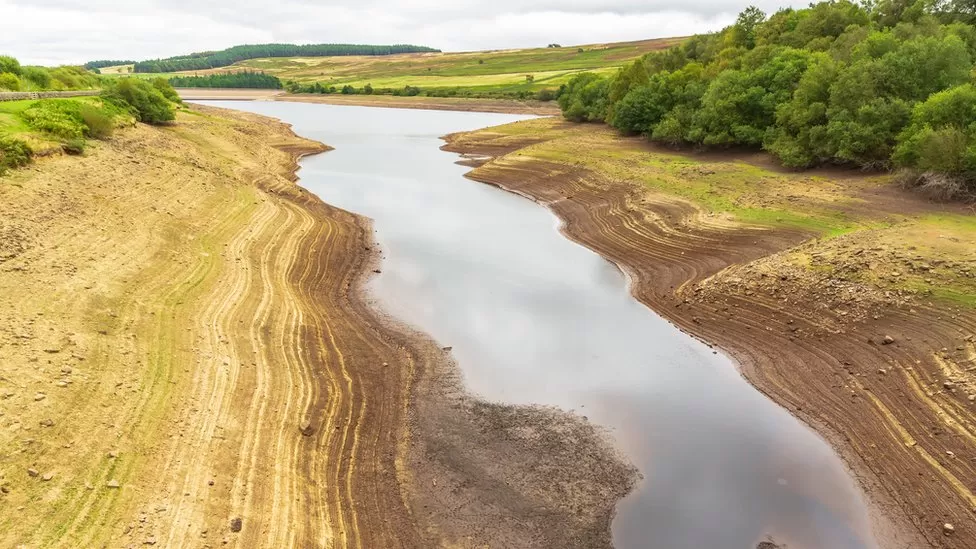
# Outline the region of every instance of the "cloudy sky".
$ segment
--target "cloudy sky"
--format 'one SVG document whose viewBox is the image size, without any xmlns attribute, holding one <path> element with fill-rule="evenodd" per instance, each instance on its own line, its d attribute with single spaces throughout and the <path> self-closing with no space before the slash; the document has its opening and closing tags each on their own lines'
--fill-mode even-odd
<svg viewBox="0 0 976 549">
<path fill-rule="evenodd" d="M 245 0 L 0 0 L 0 54 L 10 54 L 29 64 L 79 63 L 96 59 L 147 59 L 228 47 L 244 43 L 286 42 L 291 43 L 413 43 L 453 51 L 541 46 L 554 42 L 566 45 L 684 35 L 719 29 L 730 23 L 749 0 Z M 784 0 L 753 1 L 769 13 L 785 4 L 806 5 L 806 1 Z"/>
</svg>

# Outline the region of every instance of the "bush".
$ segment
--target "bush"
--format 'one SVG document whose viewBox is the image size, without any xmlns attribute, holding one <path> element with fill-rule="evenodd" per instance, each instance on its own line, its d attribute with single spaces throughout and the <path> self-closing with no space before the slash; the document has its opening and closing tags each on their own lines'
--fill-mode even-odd
<svg viewBox="0 0 976 549">
<path fill-rule="evenodd" d="M 34 103 L 22 113 L 22 117 L 32 128 L 62 139 L 70 139 L 83 138 L 87 130 L 81 117 L 79 103 L 69 100 L 42 100 Z"/>
<path fill-rule="evenodd" d="M 19 167 L 28 164 L 31 159 L 32 152 L 28 144 L 22 140 L 6 136 L 0 136 L 0 175 L 2 175 L 9 169 Z"/>
<path fill-rule="evenodd" d="M 65 141 L 62 145 L 62 150 L 69 155 L 82 155 L 87 145 L 83 138 L 73 138 Z"/>
<path fill-rule="evenodd" d="M 161 124 L 175 119 L 175 115 L 170 102 L 153 84 L 137 78 L 123 78 L 115 81 L 111 87 L 103 93 L 103 98 L 107 101 L 132 113 L 139 121 L 151 124 Z"/>
<path fill-rule="evenodd" d="M 82 121 L 87 128 L 87 135 L 97 139 L 106 139 L 113 134 L 115 127 L 115 117 L 110 114 L 91 105 L 85 104 L 81 104 L 79 111 L 79 115 Z"/>
<path fill-rule="evenodd" d="M 30 66 L 22 68 L 22 80 L 30 83 L 34 89 L 45 90 L 51 88 L 52 79 L 49 71 L 43 67 L 37 67 Z"/>
<path fill-rule="evenodd" d="M 13 91 L 19 91 L 21 88 L 21 83 L 19 78 L 14 73 L 5 72 L 0 74 L 0 91 L 6 90 Z"/>
<path fill-rule="evenodd" d="M 0 73 L 10 73 L 16 75 L 21 75 L 21 66 L 18 60 L 10 56 L 0 55 Z"/>
<path fill-rule="evenodd" d="M 160 77 L 152 80 L 153 87 L 157 90 L 168 100 L 178 104 L 182 103 L 182 100 L 179 95 L 167 79 Z"/>
</svg>

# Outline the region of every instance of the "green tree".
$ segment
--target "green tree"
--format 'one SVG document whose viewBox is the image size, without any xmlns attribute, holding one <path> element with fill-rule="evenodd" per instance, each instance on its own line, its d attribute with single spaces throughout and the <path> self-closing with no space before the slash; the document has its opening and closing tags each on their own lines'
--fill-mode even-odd
<svg viewBox="0 0 976 549">
<path fill-rule="evenodd" d="M 756 6 L 750 6 L 738 15 L 736 22 L 733 26 L 730 36 L 733 44 L 750 49 L 756 45 L 756 38 L 757 30 L 761 24 L 765 21 L 766 17 L 765 13 Z"/>
<path fill-rule="evenodd" d="M 20 76 L 21 72 L 21 66 L 18 60 L 9 56 L 0 55 L 0 73 L 9 73 Z"/>
<path fill-rule="evenodd" d="M 21 88 L 21 83 L 19 78 L 13 73 L 5 72 L 7 73 L 0 73 L 0 90 L 11 91 L 19 91 Z"/>
<path fill-rule="evenodd" d="M 162 124 L 175 119 L 175 114 L 170 102 L 161 91 L 145 80 L 130 77 L 117 79 L 102 95 L 105 99 L 121 107 L 126 108 L 136 116 L 139 121 L 150 124 Z"/>
</svg>

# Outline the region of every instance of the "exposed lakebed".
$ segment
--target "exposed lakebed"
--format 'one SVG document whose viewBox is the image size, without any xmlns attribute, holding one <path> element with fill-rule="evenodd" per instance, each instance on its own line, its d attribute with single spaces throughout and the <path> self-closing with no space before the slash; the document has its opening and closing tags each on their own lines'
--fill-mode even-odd
<svg viewBox="0 0 976 549">
<path fill-rule="evenodd" d="M 277 102 L 205 102 L 275 117 L 292 124 L 298 134 L 330 144 L 335 151 L 302 160 L 301 185 L 331 204 L 371 218 L 384 255 L 381 271 L 370 287 L 384 311 L 427 332 L 444 346 L 451 346 L 469 389 L 485 399 L 507 403 L 556 405 L 608 428 L 617 444 L 645 476 L 634 493 L 620 503 L 612 530 L 617 548 L 750 548 L 770 534 L 793 547 L 850 549 L 874 547 L 863 501 L 840 460 L 823 440 L 749 385 L 727 358 L 675 328 L 629 295 L 625 278 L 614 265 L 560 235 L 557 220 L 548 210 L 523 198 L 463 178 L 468 168 L 456 165 L 457 155 L 440 151 L 441 135 L 519 120 L 513 115 L 366 108 Z"/>
</svg>

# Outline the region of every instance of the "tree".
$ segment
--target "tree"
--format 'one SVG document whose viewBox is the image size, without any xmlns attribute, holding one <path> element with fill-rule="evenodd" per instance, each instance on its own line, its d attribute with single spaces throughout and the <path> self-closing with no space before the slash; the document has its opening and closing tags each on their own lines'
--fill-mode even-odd
<svg viewBox="0 0 976 549">
<path fill-rule="evenodd" d="M 756 36 L 757 28 L 765 21 L 766 17 L 765 13 L 756 6 L 750 6 L 738 15 L 736 22 L 732 28 L 731 39 L 734 44 L 751 49 L 756 45 Z"/>
<path fill-rule="evenodd" d="M 176 119 L 170 102 L 161 91 L 145 80 L 130 77 L 117 79 L 102 95 L 105 99 L 132 112 L 139 121 L 151 124 L 161 124 Z"/>
<path fill-rule="evenodd" d="M 0 55 L 0 73 L 10 73 L 19 76 L 21 73 L 21 66 L 18 60 L 9 56 Z"/>
<path fill-rule="evenodd" d="M 0 90 L 13 91 L 19 91 L 21 87 L 20 79 L 13 73 L 6 72 L 4 73 L 0 73 Z"/>
<path fill-rule="evenodd" d="M 369 83 L 368 83 L 364 86 L 363 91 L 363 93 L 367 95 L 372 95 L 374 91 L 373 86 Z"/>
</svg>

